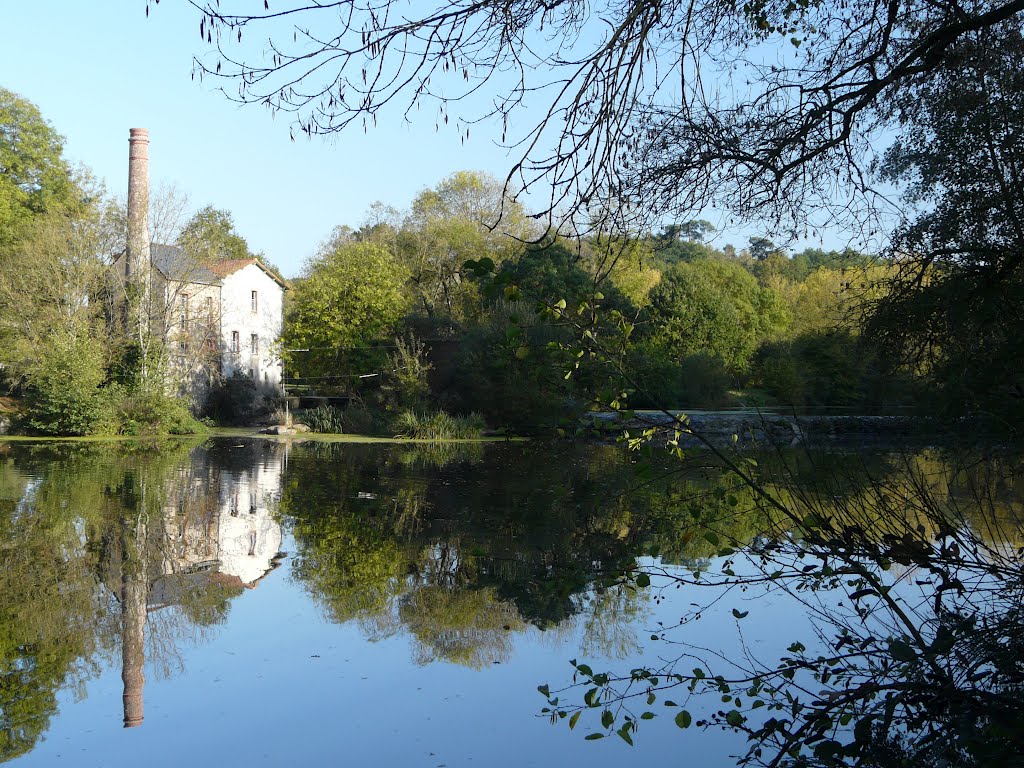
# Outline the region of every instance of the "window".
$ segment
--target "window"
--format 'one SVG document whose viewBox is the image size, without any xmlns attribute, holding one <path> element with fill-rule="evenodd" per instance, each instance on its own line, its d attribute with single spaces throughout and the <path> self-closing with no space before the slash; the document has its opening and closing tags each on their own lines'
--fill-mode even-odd
<svg viewBox="0 0 1024 768">
<path fill-rule="evenodd" d="M 180 299 L 180 326 L 183 331 L 187 330 L 189 317 L 189 294 L 181 294 Z"/>
<path fill-rule="evenodd" d="M 250 369 L 250 377 L 255 380 L 258 380 L 258 373 L 257 368 L 253 367 L 251 368 Z"/>
<path fill-rule="evenodd" d="M 250 353 L 253 355 L 257 355 L 259 351 L 259 338 L 257 334 L 251 334 L 250 341 Z"/>
<path fill-rule="evenodd" d="M 204 301 L 205 305 L 205 312 L 208 318 L 212 320 L 214 312 L 213 307 L 213 297 L 207 296 Z"/>
<path fill-rule="evenodd" d="M 251 312 L 255 314 L 258 312 L 258 291 L 254 290 L 251 293 Z"/>
<path fill-rule="evenodd" d="M 240 333 L 237 331 L 232 331 L 231 340 L 231 352 L 236 354 L 240 352 Z"/>
</svg>

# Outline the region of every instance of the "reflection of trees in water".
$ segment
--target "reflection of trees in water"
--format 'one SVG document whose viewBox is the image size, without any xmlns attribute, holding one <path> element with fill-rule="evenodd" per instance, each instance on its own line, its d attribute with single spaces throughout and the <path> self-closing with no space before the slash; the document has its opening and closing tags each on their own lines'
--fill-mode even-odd
<svg viewBox="0 0 1024 768">
<path fill-rule="evenodd" d="M 914 454 L 863 457 L 848 451 L 838 462 L 807 454 L 778 454 L 765 460 L 747 483 L 730 483 L 724 474 L 705 492 L 692 480 L 654 528 L 659 543 L 681 542 L 675 554 L 689 569 L 649 567 L 634 581 L 639 586 L 661 576 L 660 591 L 686 586 L 694 607 L 682 606 L 684 625 L 724 600 L 738 621 L 759 607 L 749 594 L 781 593 L 810 622 L 781 657 L 761 658 L 745 649 L 730 656 L 683 641 L 656 669 L 583 673 L 571 705 L 556 705 L 555 719 L 603 709 L 602 728 L 629 741 L 640 721 L 657 715 L 642 710 L 669 689 L 682 706 L 701 707 L 701 724 L 736 730 L 752 743 L 743 764 L 786 765 L 1006 765 L 1019 758 L 1024 646 L 1021 604 L 1021 458 L 1014 455 L 982 455 L 927 449 Z M 693 557 L 708 545 L 717 557 Z M 691 724 L 691 714 L 679 711 L 682 728 Z M 696 693 L 711 694 L 706 701 L 690 700 Z M 600 709 L 591 711 L 593 697 L 600 697 Z M 566 690 L 551 692 L 565 702 Z"/>
<path fill-rule="evenodd" d="M 509 629 L 533 626 L 562 633 L 567 625 L 578 626 L 590 655 L 624 657 L 640 645 L 634 629 L 646 614 L 648 592 L 614 586 L 640 555 L 656 549 L 664 561 L 705 567 L 725 545 L 738 546 L 787 534 L 782 528 L 772 530 L 769 518 L 748 487 L 730 481 L 720 468 L 710 465 L 687 468 L 654 463 L 651 473 L 640 476 L 630 457 L 615 447 L 489 445 L 483 458 L 432 467 L 398 458 L 393 447 L 322 443 L 308 452 L 298 448 L 292 456 L 283 507 L 293 516 L 297 550 L 294 574 L 338 622 L 356 618 L 368 639 L 381 639 L 405 631 L 412 635 L 416 660 L 444 659 L 477 665 L 507 652 Z M 868 516 L 862 523 L 882 537 L 891 523 L 871 498 L 897 493 L 911 501 L 917 492 L 910 467 L 930 483 L 929 492 L 951 498 L 964 491 L 969 465 L 973 485 L 993 463 L 954 464 L 943 452 L 925 451 L 906 457 L 881 453 L 837 456 L 783 453 L 760 457 L 759 476 L 777 494 L 823 503 L 845 500 Z M 1004 515 L 1014 511 L 1016 486 L 1006 487 L 1006 473 L 990 478 L 992 508 Z M 942 472 L 952 478 L 940 489 L 933 487 Z"/>
<path fill-rule="evenodd" d="M 596 572 L 616 570 L 634 562 L 630 512 L 613 490 L 626 487 L 630 468 L 621 464 L 609 475 L 616 449 L 586 447 L 568 461 L 562 445 L 554 453 L 513 445 L 492 445 L 485 456 L 432 468 L 385 447 L 322 443 L 304 456 L 298 450 L 292 455 L 283 506 L 294 517 L 293 530 L 297 544 L 294 573 L 337 621 L 355 618 L 372 640 L 407 630 L 414 640 L 414 657 L 421 662 L 440 659 L 476 666 L 508 657 L 511 633 L 533 625 L 547 629 L 578 613 L 583 605 L 592 616 L 600 612 L 609 646 L 626 647 L 628 632 L 611 628 L 616 621 L 624 626 L 636 613 L 611 609 L 610 598 L 585 597 Z"/>
<path fill-rule="evenodd" d="M 425 585 L 411 590 L 399 600 L 398 616 L 403 625 L 414 637 L 413 656 L 416 663 L 424 664 L 439 660 L 447 661 L 478 669 L 491 663 L 505 661 L 510 657 L 512 644 L 510 633 L 526 628 L 514 605 L 497 599 L 492 589 L 454 589 L 439 585 Z"/>
<path fill-rule="evenodd" d="M 82 444 L 7 445 L 0 457 L 0 760 L 28 752 L 49 725 L 59 689 L 80 684 L 104 662 L 121 665 L 125 686 L 125 725 L 138 724 L 142 719 L 143 662 L 160 676 L 179 669 L 181 643 L 199 641 L 226 616 L 230 601 L 248 586 L 237 576 L 223 570 L 219 558 L 223 535 L 219 521 L 226 514 L 220 490 L 232 482 L 253 478 L 252 455 L 225 468 L 194 444 L 163 442 L 158 447 L 132 443 L 114 445 Z M 273 456 L 261 457 L 267 467 L 273 465 Z M 257 516 L 271 514 L 265 506 Z"/>
<path fill-rule="evenodd" d="M 56 711 L 56 694 L 63 686 L 75 684 L 92 672 L 91 657 L 112 645 L 109 621 L 95 632 L 96 616 L 105 616 L 105 596 L 95 591 L 95 560 L 83 545 L 77 510 L 95 507 L 96 491 L 66 481 L 51 483 L 18 471 L 17 463 L 10 458 L 0 462 L 0 673 L 0 759 L 9 759 L 30 751 Z"/>
<path fill-rule="evenodd" d="M 641 647 L 637 633 L 642 621 L 650 615 L 649 602 L 649 593 L 625 587 L 613 587 L 605 589 L 598 589 L 588 593 L 585 598 L 586 602 L 580 608 L 581 641 L 580 653 L 592 657 L 627 658 L 637 653 Z"/>
</svg>

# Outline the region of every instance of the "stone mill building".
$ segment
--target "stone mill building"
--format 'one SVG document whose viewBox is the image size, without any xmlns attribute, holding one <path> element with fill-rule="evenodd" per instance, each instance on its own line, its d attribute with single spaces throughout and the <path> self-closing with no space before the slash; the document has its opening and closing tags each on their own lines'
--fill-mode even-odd
<svg viewBox="0 0 1024 768">
<path fill-rule="evenodd" d="M 132 297 L 139 308 L 134 322 L 146 327 L 162 343 L 169 374 L 182 391 L 200 400 L 215 380 L 240 374 L 251 378 L 265 395 L 283 392 L 283 370 L 279 352 L 279 341 L 283 325 L 283 300 L 288 284 L 256 258 L 212 261 L 195 259 L 178 245 L 151 242 L 148 221 L 149 197 L 149 135 L 146 129 L 132 128 L 129 140 L 129 172 L 126 252 L 114 261 L 119 294 Z"/>
</svg>

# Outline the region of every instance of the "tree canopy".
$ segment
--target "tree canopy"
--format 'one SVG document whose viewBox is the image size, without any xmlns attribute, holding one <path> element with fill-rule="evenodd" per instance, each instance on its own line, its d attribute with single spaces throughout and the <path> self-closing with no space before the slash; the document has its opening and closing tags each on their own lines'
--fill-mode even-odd
<svg viewBox="0 0 1024 768">
<path fill-rule="evenodd" d="M 340 363 L 356 348 L 386 337 L 407 308 L 407 300 L 403 290 L 409 274 L 396 256 L 383 244 L 368 242 L 333 241 L 326 244 L 319 255 L 307 264 L 305 277 L 295 282 L 294 295 L 288 310 L 282 344 L 286 350 L 306 350 L 284 353 L 291 369 L 298 367 L 304 377 L 337 377 L 351 374 Z"/>
<path fill-rule="evenodd" d="M 718 357 L 733 371 L 744 371 L 759 343 L 785 328 L 789 319 L 786 307 L 773 291 L 759 287 L 753 276 L 736 263 L 714 260 L 705 260 L 691 263 L 680 263 L 667 272 L 651 292 L 650 318 L 651 336 L 673 355 L 680 357 L 702 353 Z"/>
<path fill-rule="evenodd" d="M 187 252 L 204 261 L 217 261 L 250 258 L 256 256 L 250 250 L 247 242 L 235 229 L 233 218 L 230 212 L 207 205 L 192 216 L 184 226 L 178 238 L 178 242 Z"/>
<path fill-rule="evenodd" d="M 80 205 L 82 195 L 74 180 L 72 172 L 63 155 L 64 139 L 43 117 L 35 105 L 15 93 L 0 87 L 0 251 L 10 248 L 22 233 L 32 216 L 59 208 L 72 208 Z"/>
</svg>

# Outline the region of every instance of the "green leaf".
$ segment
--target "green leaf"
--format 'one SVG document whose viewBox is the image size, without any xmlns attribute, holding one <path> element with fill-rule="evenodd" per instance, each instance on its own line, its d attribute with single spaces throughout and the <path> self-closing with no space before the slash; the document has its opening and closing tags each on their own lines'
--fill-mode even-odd
<svg viewBox="0 0 1024 768">
<path fill-rule="evenodd" d="M 609 710 L 607 709 L 602 712 L 601 719 L 601 723 L 603 727 L 608 728 L 613 724 L 615 719 L 614 714 Z"/>
<path fill-rule="evenodd" d="M 550 696 L 549 687 L 546 683 L 537 687 L 537 689 L 540 693 L 546 697 Z"/>
<path fill-rule="evenodd" d="M 692 722 L 692 716 L 687 710 L 682 710 L 675 716 L 675 722 L 677 726 L 684 729 L 689 727 Z"/>
<path fill-rule="evenodd" d="M 929 652 L 941 655 L 947 654 L 953 647 L 956 639 L 954 633 L 946 626 L 944 625 L 939 627 L 934 640 L 929 648 Z"/>
<path fill-rule="evenodd" d="M 641 714 L 640 719 L 643 720 L 647 720 L 654 719 L 655 715 L 654 713 L 648 711 Z"/>
<path fill-rule="evenodd" d="M 865 597 L 870 596 L 877 596 L 879 593 L 875 590 L 871 588 L 865 588 L 856 591 L 850 594 L 849 597 L 852 600 L 858 600 Z"/>
<path fill-rule="evenodd" d="M 525 346 L 520 346 L 516 349 L 515 354 L 516 358 L 521 360 L 529 356 L 530 352 L 529 347 Z"/>
<path fill-rule="evenodd" d="M 644 588 L 650 586 L 651 581 L 647 573 L 641 572 L 636 577 L 635 582 L 638 587 Z"/>
<path fill-rule="evenodd" d="M 821 526 L 823 522 L 822 518 L 818 515 L 812 512 L 803 519 L 802 523 L 805 528 L 812 529 Z"/>
<path fill-rule="evenodd" d="M 715 533 L 708 531 L 704 533 L 703 538 L 713 546 L 718 547 L 720 543 L 719 537 Z"/>
<path fill-rule="evenodd" d="M 570 717 L 569 721 L 569 725 L 570 731 L 574 729 L 581 715 L 581 711 L 577 711 Z"/>
<path fill-rule="evenodd" d="M 892 640 L 889 644 L 889 652 L 893 659 L 902 662 L 913 662 L 917 657 L 917 655 L 912 647 L 906 642 L 902 640 Z"/>
<path fill-rule="evenodd" d="M 744 618 L 749 615 L 749 611 L 745 611 L 741 612 L 734 608 L 733 607 L 732 613 L 735 618 L 740 619 Z"/>
<path fill-rule="evenodd" d="M 726 715 L 726 721 L 730 726 L 735 727 L 742 725 L 746 718 L 741 713 L 736 710 L 730 710 Z"/>
<path fill-rule="evenodd" d="M 595 740 L 599 739 L 604 738 L 605 734 L 601 733 L 591 733 L 586 736 L 584 740 Z"/>
<path fill-rule="evenodd" d="M 628 745 L 633 746 L 634 743 L 630 734 L 630 730 L 631 726 L 628 723 L 616 732 Z"/>
</svg>

